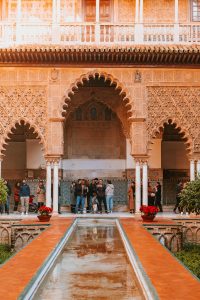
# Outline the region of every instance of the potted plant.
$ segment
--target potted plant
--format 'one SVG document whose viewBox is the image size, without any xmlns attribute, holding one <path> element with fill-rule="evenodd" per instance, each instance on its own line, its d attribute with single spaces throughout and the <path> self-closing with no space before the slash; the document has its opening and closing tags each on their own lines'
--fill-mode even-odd
<svg viewBox="0 0 200 300">
<path fill-rule="evenodd" d="M 198 215 L 200 214 L 200 178 L 198 178 L 194 181 L 188 182 L 185 186 L 180 195 L 180 203 L 179 205 L 182 211 L 184 210 L 189 213 L 192 213 Z"/>
<path fill-rule="evenodd" d="M 8 189 L 4 180 L 5 179 L 0 178 L 0 210 L 2 214 L 3 210 L 3 206 L 6 204 L 7 198 Z"/>
<path fill-rule="evenodd" d="M 38 214 L 40 214 L 36 217 L 38 217 L 39 221 L 44 222 L 48 222 L 50 220 L 52 211 L 52 208 L 45 206 L 41 206 L 38 210 Z"/>
<path fill-rule="evenodd" d="M 153 220 L 158 212 L 158 208 L 155 206 L 150 206 L 142 205 L 140 208 L 141 214 L 142 212 L 141 216 L 144 222 L 145 221 L 153 221 Z"/>
</svg>

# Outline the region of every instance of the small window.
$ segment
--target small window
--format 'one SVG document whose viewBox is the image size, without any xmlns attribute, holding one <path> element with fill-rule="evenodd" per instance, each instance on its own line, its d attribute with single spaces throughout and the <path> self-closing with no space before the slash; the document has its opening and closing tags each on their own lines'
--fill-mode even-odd
<svg viewBox="0 0 200 300">
<path fill-rule="evenodd" d="M 97 120 L 97 111 L 95 107 L 94 107 L 90 109 L 90 119 L 93 120 Z"/>
<path fill-rule="evenodd" d="M 200 21 L 200 0 L 192 0 L 191 3 L 192 20 L 193 21 Z"/>
<path fill-rule="evenodd" d="M 82 112 L 81 108 L 78 108 L 75 113 L 75 120 L 77 121 L 81 121 L 82 119 Z"/>
<path fill-rule="evenodd" d="M 105 111 L 105 120 L 107 121 L 111 121 L 112 112 L 110 108 L 106 108 Z"/>
</svg>

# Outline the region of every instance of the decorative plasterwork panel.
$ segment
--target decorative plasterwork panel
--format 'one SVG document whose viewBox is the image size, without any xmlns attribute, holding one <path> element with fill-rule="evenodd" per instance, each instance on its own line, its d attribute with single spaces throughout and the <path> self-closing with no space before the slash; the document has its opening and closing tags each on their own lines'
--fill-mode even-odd
<svg viewBox="0 0 200 300">
<path fill-rule="evenodd" d="M 147 125 L 148 141 L 151 142 L 156 135 L 160 128 L 164 126 L 164 123 L 171 119 L 173 123 L 177 124 L 177 127 L 180 127 L 181 131 L 185 133 L 185 137 L 187 137 L 190 150 L 191 153 L 200 152 L 200 87 L 164 87 L 160 86 L 158 87 L 147 87 L 148 107 L 148 118 Z"/>
<path fill-rule="evenodd" d="M 39 86 L 0 86 L 0 151 L 2 151 L 5 140 L 13 127 L 15 127 L 15 124 L 23 121 L 33 127 L 39 138 L 44 147 L 45 147 L 46 125 L 47 116 L 46 107 L 47 107 L 46 100 L 47 99 L 45 87 Z"/>
</svg>

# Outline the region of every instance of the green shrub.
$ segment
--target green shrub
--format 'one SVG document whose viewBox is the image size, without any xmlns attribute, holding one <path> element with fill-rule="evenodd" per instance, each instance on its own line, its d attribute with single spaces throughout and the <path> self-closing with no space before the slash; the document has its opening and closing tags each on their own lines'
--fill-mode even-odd
<svg viewBox="0 0 200 300">
<path fill-rule="evenodd" d="M 11 249 L 11 247 L 7 245 L 0 244 L 0 264 L 4 263 L 12 254 Z"/>
<path fill-rule="evenodd" d="M 175 254 L 178 259 L 192 272 L 199 278 L 200 278 L 200 245 L 189 244 L 185 244 L 183 247 L 183 250 L 180 251 Z"/>
<path fill-rule="evenodd" d="M 7 198 L 7 194 L 8 190 L 4 180 L 1 178 L 0 179 L 0 204 L 2 204 L 6 203 Z"/>
<path fill-rule="evenodd" d="M 182 191 L 180 195 L 180 199 L 181 199 L 180 203 L 180 207 L 190 213 L 192 212 L 193 213 L 200 214 L 200 178 L 199 178 L 194 181 L 189 182 L 186 186 Z"/>
</svg>

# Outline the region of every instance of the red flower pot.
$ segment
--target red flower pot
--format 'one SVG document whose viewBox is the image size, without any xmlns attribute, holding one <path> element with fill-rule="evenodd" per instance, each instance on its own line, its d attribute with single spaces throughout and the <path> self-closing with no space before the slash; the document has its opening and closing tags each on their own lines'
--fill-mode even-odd
<svg viewBox="0 0 200 300">
<path fill-rule="evenodd" d="M 39 215 L 37 216 L 40 222 L 49 222 L 49 221 L 51 217 L 51 215 Z"/>
<path fill-rule="evenodd" d="M 154 219 L 156 215 L 144 215 L 146 214 L 142 215 L 141 216 L 144 222 L 152 222 Z"/>
</svg>

